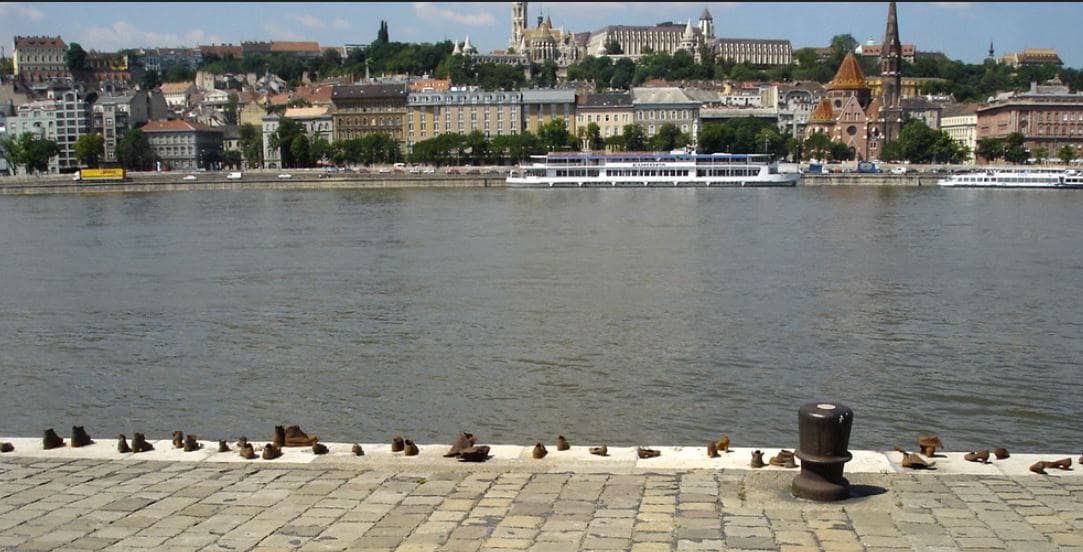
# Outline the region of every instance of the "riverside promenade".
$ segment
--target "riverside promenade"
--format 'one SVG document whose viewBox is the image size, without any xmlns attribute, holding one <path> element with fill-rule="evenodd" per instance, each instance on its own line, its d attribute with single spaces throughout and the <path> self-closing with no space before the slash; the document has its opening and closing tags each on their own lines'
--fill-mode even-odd
<svg viewBox="0 0 1083 552">
<path fill-rule="evenodd" d="M 1067 454 L 1017 454 L 984 465 L 965 461 L 960 452 L 938 454 L 934 471 L 903 470 L 898 452 L 855 451 L 845 471 L 855 498 L 821 504 L 793 497 L 788 488 L 798 469 L 749 467 L 752 449 L 738 447 L 718 458 L 707 458 L 705 446 L 655 447 L 661 456 L 639 460 L 633 447 L 609 447 L 608 457 L 590 456 L 587 444 L 558 452 L 550 442 L 546 458 L 532 459 L 530 446 L 492 445 L 489 461 L 470 464 L 443 457 L 450 445 L 419 444 L 420 454 L 411 458 L 390 451 L 390 444 L 363 444 L 365 456 L 353 456 L 350 443 L 328 443 L 330 453 L 317 456 L 308 448 L 287 448 L 278 460 L 244 460 L 235 452 L 217 452 L 217 442 L 203 441 L 203 449 L 184 453 L 167 440 L 153 441 L 155 451 L 118 454 L 115 439 L 99 437 L 88 447 L 42 450 L 41 439 L 6 439 L 16 450 L 0 455 L 0 548 L 14 550 L 395 550 L 400 551 L 565 550 L 827 550 L 832 551 L 1083 550 L 1083 471 L 1072 456 L 1072 470 L 1049 469 L 1045 476 L 1026 469 L 1037 460 L 1059 460 Z M 765 461 L 779 449 L 763 449 Z"/>
</svg>

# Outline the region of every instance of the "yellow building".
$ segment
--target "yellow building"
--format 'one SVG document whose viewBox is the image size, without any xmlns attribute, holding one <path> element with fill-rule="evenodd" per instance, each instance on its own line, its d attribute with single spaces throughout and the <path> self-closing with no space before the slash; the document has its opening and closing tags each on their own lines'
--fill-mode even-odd
<svg viewBox="0 0 1083 552">
<path fill-rule="evenodd" d="M 533 89 L 522 91 L 522 115 L 524 123 L 524 131 L 536 134 L 539 127 L 543 124 L 559 118 L 565 120 L 568 132 L 576 134 L 576 95 L 574 89 Z"/>
<path fill-rule="evenodd" d="M 922 88 L 926 83 L 935 82 L 947 82 L 945 79 L 925 77 L 904 77 L 901 77 L 901 97 L 915 97 L 923 95 Z M 866 84 L 870 88 L 872 96 L 879 97 L 882 95 L 882 81 L 880 76 L 871 76 L 866 78 Z"/>
<path fill-rule="evenodd" d="M 434 138 L 442 134 L 468 134 L 476 130 L 484 133 L 486 137 L 518 134 L 524 131 L 521 103 L 523 93 L 518 91 L 486 91 L 474 89 L 453 88 L 446 91 L 431 91 L 410 93 L 408 97 L 404 125 L 407 151 L 411 150 L 415 143 Z"/>
</svg>

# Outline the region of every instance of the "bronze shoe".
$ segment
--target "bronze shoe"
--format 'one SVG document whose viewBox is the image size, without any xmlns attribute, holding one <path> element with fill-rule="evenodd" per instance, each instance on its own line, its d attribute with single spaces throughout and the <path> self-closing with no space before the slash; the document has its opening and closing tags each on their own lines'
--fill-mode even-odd
<svg viewBox="0 0 1083 552">
<path fill-rule="evenodd" d="M 83 426 L 73 426 L 72 430 L 71 447 L 80 447 L 89 445 L 94 442 L 85 430 Z"/>
<path fill-rule="evenodd" d="M 53 428 L 45 430 L 43 438 L 43 449 L 47 450 L 64 446 L 64 442 L 62 438 L 57 435 Z"/>
<path fill-rule="evenodd" d="M 125 435 L 121 434 L 118 437 L 118 441 L 117 448 L 119 453 L 128 453 L 133 451 L 129 446 Z"/>
<path fill-rule="evenodd" d="M 243 436 L 238 439 L 235 446 L 239 449 L 243 449 L 248 445 L 248 441 L 246 436 Z"/>
<path fill-rule="evenodd" d="M 964 460 L 986 464 L 989 462 L 989 457 L 990 453 L 988 449 L 977 452 L 971 452 L 964 454 Z"/>
<path fill-rule="evenodd" d="M 143 433 L 135 433 L 132 442 L 132 448 L 134 453 L 144 452 L 154 450 L 154 446 L 147 442 Z"/>
<path fill-rule="evenodd" d="M 707 442 L 707 456 L 710 458 L 717 458 L 719 455 L 717 447 L 717 443 L 713 441 Z"/>
<path fill-rule="evenodd" d="M 218 452 L 228 452 L 231 450 L 227 443 L 223 440 L 219 440 L 219 443 Z"/>
<path fill-rule="evenodd" d="M 637 450 L 637 454 L 640 459 L 645 459 L 652 458 L 660 456 L 660 451 L 648 448 L 639 447 Z"/>
<path fill-rule="evenodd" d="M 921 469 L 928 469 L 935 465 L 935 462 L 929 462 L 917 454 L 909 453 L 900 447 L 896 447 L 895 450 L 903 454 L 903 458 L 901 464 L 902 468 Z"/>
<path fill-rule="evenodd" d="M 1001 460 L 1006 459 L 1010 457 L 1009 451 L 1005 448 L 1001 447 L 995 449 L 994 452 L 995 458 Z"/>
<path fill-rule="evenodd" d="M 547 454 L 547 450 L 545 446 L 541 442 L 537 442 L 534 447 L 532 453 L 532 457 L 535 459 L 539 459 L 544 458 Z"/>
<path fill-rule="evenodd" d="M 483 462 L 488 459 L 489 455 L 490 447 L 482 445 L 480 446 L 472 446 L 462 450 L 459 456 L 459 460 L 463 462 Z"/>
<path fill-rule="evenodd" d="M 191 434 L 185 436 L 183 447 L 183 452 L 190 452 L 198 450 L 204 446 L 200 443 L 199 443 L 196 436 Z"/>
<path fill-rule="evenodd" d="M 317 455 L 327 454 L 329 451 L 328 447 L 323 444 L 316 442 L 318 443 L 313 443 L 312 448 L 312 452 Z"/>
<path fill-rule="evenodd" d="M 934 457 L 937 448 L 943 448 L 943 445 L 938 436 L 920 436 L 918 439 L 918 443 L 920 447 L 921 454 L 927 457 Z"/>
<path fill-rule="evenodd" d="M 760 450 L 755 450 L 751 453 L 752 457 L 750 464 L 752 468 L 762 468 L 766 465 L 763 461 L 763 452 Z"/>
<path fill-rule="evenodd" d="M 284 426 L 276 425 L 274 431 L 271 443 L 280 448 L 285 446 L 285 431 Z"/>
<path fill-rule="evenodd" d="M 1072 459 L 1067 457 L 1054 461 L 1046 462 L 1046 467 L 1057 468 L 1063 470 L 1069 470 L 1072 463 Z"/>
<path fill-rule="evenodd" d="M 272 442 L 265 445 L 262 454 L 262 458 L 265 460 L 272 460 L 277 458 L 281 456 L 282 454 L 280 447 L 279 447 Z"/>
<path fill-rule="evenodd" d="M 314 435 L 309 436 L 296 425 L 292 425 L 284 429 L 284 446 L 289 447 L 299 447 L 310 446 L 318 442 L 318 436 Z"/>
<path fill-rule="evenodd" d="M 253 445 L 247 442 L 243 446 L 239 447 L 239 454 L 242 458 L 250 460 L 256 458 L 256 454 Z"/>
<path fill-rule="evenodd" d="M 391 446 L 391 452 L 400 452 L 404 451 L 405 446 L 404 439 L 400 436 L 394 436 Z"/>
<path fill-rule="evenodd" d="M 172 442 L 174 448 L 184 448 L 184 433 L 181 431 L 174 431 L 172 435 Z"/>
<path fill-rule="evenodd" d="M 556 442 L 556 449 L 559 451 L 566 451 L 570 449 L 570 445 L 563 435 L 558 435 Z"/>
<path fill-rule="evenodd" d="M 470 433 L 464 432 L 460 432 L 447 453 L 442 456 L 447 457 L 452 457 L 459 456 L 462 450 L 466 449 L 474 445 L 476 441 L 475 437 Z"/>
<path fill-rule="evenodd" d="M 723 435 L 716 444 L 717 451 L 730 453 L 730 447 L 731 441 L 728 435 Z"/>
<path fill-rule="evenodd" d="M 9 442 L 0 442 L 0 453 L 12 452 L 15 450 L 13 444 Z"/>
<path fill-rule="evenodd" d="M 769 465 L 787 468 L 796 468 L 797 466 L 794 459 L 794 452 L 782 448 L 778 454 L 769 459 Z"/>
<path fill-rule="evenodd" d="M 365 454 L 361 445 L 355 443 L 352 447 L 352 453 L 356 456 L 362 456 Z"/>
<path fill-rule="evenodd" d="M 404 447 L 403 451 L 405 456 L 417 456 L 419 453 L 419 449 L 413 441 L 407 438 L 404 442 Z"/>
<path fill-rule="evenodd" d="M 607 456 L 608 451 L 606 445 L 603 445 L 599 447 L 593 447 L 589 448 L 590 454 L 601 456 Z"/>
<path fill-rule="evenodd" d="M 1046 475 L 1047 473 L 1045 469 L 1048 463 L 1044 461 L 1038 461 L 1030 466 L 1029 469 L 1032 472 L 1038 474 Z"/>
</svg>

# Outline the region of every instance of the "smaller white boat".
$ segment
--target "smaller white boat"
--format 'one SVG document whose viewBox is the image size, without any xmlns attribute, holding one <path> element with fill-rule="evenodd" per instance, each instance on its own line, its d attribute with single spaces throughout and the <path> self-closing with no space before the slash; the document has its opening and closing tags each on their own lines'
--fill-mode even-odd
<svg viewBox="0 0 1083 552">
<path fill-rule="evenodd" d="M 1083 188 L 1083 173 L 1073 169 L 1033 168 L 1029 167 L 1017 168 L 997 168 L 992 167 L 961 173 L 953 174 L 941 180 L 937 184 L 943 187 L 979 187 L 1002 188 Z"/>
</svg>

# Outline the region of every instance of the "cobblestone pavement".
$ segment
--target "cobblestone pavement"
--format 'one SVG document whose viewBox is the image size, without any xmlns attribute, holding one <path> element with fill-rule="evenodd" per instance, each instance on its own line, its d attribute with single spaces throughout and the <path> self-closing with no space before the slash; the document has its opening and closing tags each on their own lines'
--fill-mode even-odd
<svg viewBox="0 0 1083 552">
<path fill-rule="evenodd" d="M 1083 477 L 964 475 L 918 473 L 846 473 L 854 491 L 862 496 L 835 503 L 817 503 L 794 498 L 788 490 L 796 470 L 770 469 L 559 471 L 540 472 L 481 464 L 454 464 L 451 469 L 377 468 L 318 464 L 224 463 L 25 457 L 6 455 L 0 459 L 0 548 L 20 550 L 166 549 L 171 550 L 393 550 L 401 551 L 564 550 L 837 550 L 1083 550 Z"/>
</svg>

